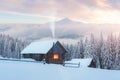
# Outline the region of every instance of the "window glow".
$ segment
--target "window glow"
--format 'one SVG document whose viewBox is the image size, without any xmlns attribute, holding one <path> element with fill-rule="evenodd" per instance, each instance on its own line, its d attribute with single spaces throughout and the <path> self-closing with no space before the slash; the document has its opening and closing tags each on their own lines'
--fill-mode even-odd
<svg viewBox="0 0 120 80">
<path fill-rule="evenodd" d="M 59 55 L 58 54 L 54 54 L 53 58 L 56 59 L 60 58 L 59 57 Z"/>
</svg>

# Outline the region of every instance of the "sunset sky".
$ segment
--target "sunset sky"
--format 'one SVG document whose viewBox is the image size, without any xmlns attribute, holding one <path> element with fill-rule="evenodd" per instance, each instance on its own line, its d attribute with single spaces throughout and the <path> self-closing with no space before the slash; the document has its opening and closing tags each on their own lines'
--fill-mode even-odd
<svg viewBox="0 0 120 80">
<path fill-rule="evenodd" d="M 54 17 L 57 21 L 58 20 L 65 18 L 68 18 L 72 20 L 79 21 L 85 23 L 93 23 L 102 24 L 106 23 L 115 24 L 120 24 L 120 0 L 0 0 L 0 23 L 41 23 L 39 24 L 44 23 L 51 21 Z"/>
</svg>

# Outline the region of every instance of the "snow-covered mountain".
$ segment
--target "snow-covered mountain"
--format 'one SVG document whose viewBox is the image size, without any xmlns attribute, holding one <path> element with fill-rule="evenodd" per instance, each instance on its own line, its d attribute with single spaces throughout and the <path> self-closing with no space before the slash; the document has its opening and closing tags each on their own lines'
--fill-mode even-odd
<svg viewBox="0 0 120 80">
<path fill-rule="evenodd" d="M 64 19 L 57 21 L 56 24 L 62 24 L 60 25 L 71 24 L 83 24 L 81 22 L 77 22 L 69 19 L 70 18 L 64 18 Z"/>
<path fill-rule="evenodd" d="M 118 24 L 88 24 L 74 21 L 67 18 L 63 19 L 59 21 L 56 21 L 55 24 L 56 37 L 59 38 L 75 39 L 77 39 L 84 36 L 89 34 L 90 33 L 95 33 L 95 35 L 97 35 L 102 32 L 105 34 L 107 34 L 113 32 L 119 32 L 120 28 L 120 25 Z M 49 23 L 45 23 L 47 24 L 0 24 L 0 33 L 8 34 L 14 37 L 20 38 L 24 38 L 30 40 L 35 40 L 48 37 L 52 37 L 51 30 L 50 31 L 50 26 L 51 24 Z"/>
</svg>

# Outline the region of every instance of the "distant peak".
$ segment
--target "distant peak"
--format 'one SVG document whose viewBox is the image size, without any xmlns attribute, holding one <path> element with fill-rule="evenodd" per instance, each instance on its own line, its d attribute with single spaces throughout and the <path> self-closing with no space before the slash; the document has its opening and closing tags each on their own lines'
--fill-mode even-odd
<svg viewBox="0 0 120 80">
<path fill-rule="evenodd" d="M 72 21 L 68 18 L 65 18 L 60 21 Z"/>
<path fill-rule="evenodd" d="M 61 24 L 74 23 L 81 23 L 83 22 L 74 21 L 68 18 L 63 18 L 65 19 L 61 19 L 60 21 L 57 22 Z"/>
<path fill-rule="evenodd" d="M 69 23 L 73 21 L 68 18 L 65 18 L 57 22 L 62 24 L 66 23 Z"/>
</svg>

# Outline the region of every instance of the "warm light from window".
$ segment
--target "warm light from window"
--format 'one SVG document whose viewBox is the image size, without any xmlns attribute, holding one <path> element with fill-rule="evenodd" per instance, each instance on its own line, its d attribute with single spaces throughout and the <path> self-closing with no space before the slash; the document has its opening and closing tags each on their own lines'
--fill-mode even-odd
<svg viewBox="0 0 120 80">
<path fill-rule="evenodd" d="M 60 58 L 59 57 L 59 55 L 58 54 L 54 54 L 53 58 L 56 59 Z"/>
</svg>

